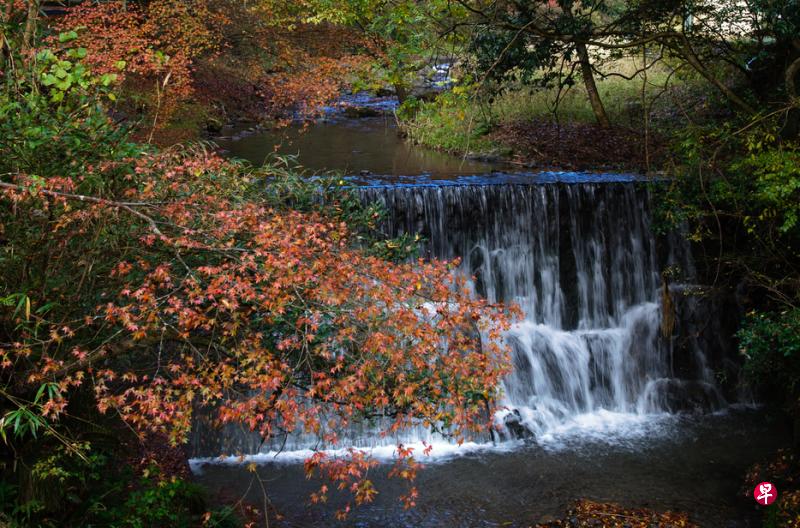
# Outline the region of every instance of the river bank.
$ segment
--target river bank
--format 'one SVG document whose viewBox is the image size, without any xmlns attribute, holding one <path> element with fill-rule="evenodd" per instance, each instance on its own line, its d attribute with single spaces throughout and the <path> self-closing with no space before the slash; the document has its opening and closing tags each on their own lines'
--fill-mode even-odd
<svg viewBox="0 0 800 528">
<path fill-rule="evenodd" d="M 666 155 L 664 141 L 650 135 L 645 144 L 645 135 L 636 129 L 616 126 L 605 128 L 589 123 L 557 123 L 545 120 L 509 123 L 500 126 L 474 145 L 474 150 L 461 151 L 424 141 L 414 134 L 412 124 L 396 117 L 397 103 L 393 97 L 378 97 L 363 93 L 346 96 L 327 108 L 323 116 L 312 120 L 303 119 L 280 127 L 259 124 L 248 120 L 234 120 L 208 136 L 226 153 L 258 165 L 274 155 L 298 156 L 303 167 L 312 171 L 338 170 L 348 174 L 366 173 L 401 176 L 425 174 L 442 175 L 465 175 L 497 172 L 564 171 L 648 173 L 663 164 Z"/>
</svg>

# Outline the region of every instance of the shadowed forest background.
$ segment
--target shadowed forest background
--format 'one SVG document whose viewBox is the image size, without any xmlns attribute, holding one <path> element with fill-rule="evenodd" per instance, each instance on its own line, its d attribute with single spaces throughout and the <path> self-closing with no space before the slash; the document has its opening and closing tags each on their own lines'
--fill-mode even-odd
<svg viewBox="0 0 800 528">
<path fill-rule="evenodd" d="M 713 396 L 698 384 L 668 383 L 658 409 L 672 415 L 724 412 L 715 400 L 754 408 L 777 434 L 751 457 L 759 462 L 731 477 L 740 489 L 728 502 L 748 517 L 735 526 L 800 526 L 800 191 L 800 3 L 796 0 L 546 0 L 525 2 L 470 0 L 216 0 L 2 0 L 0 12 L 0 526 L 294 526 L 291 514 L 269 499 L 282 481 L 246 459 L 247 490 L 215 490 L 189 469 L 201 436 L 236 430 L 256 439 L 255 452 L 300 436 L 310 445 L 294 500 L 300 509 L 330 511 L 324 522 L 349 525 L 356 511 L 385 498 L 411 511 L 426 498 L 424 462 L 432 447 L 413 448 L 398 442 L 388 462 L 349 447 L 353 429 L 388 439 L 423 429 L 452 444 L 534 445 L 544 435 L 506 405 L 502 391 L 523 372 L 511 334 L 537 319 L 522 295 L 495 295 L 485 276 L 469 276 L 490 258 L 436 251 L 449 233 L 413 230 L 430 212 L 422 192 L 405 202 L 382 187 L 479 176 L 481 186 L 511 182 L 512 190 L 489 203 L 459 195 L 440 214 L 467 203 L 459 229 L 471 236 L 483 223 L 532 229 L 544 241 L 550 231 L 529 221 L 552 211 L 556 243 L 570 236 L 572 266 L 580 280 L 581 232 L 608 243 L 585 261 L 609 260 L 616 234 L 626 262 L 652 252 L 654 343 L 670 343 L 670 368 L 682 375 L 694 366 L 687 343 L 704 349 Z M 576 493 L 558 516 L 515 513 L 513 526 L 707 526 L 687 504 L 611 501 Z M 316 128 L 320 123 L 367 123 L 360 133 L 392 135 L 373 148 L 417 153 L 440 170 L 385 175 L 374 166 L 341 164 L 339 172 L 303 167 L 303 153 L 289 156 L 306 137 L 319 156 L 344 133 Z M 561 185 L 549 195 L 526 194 L 512 185 L 544 174 Z M 752 488 L 767 480 L 781 492 L 777 504 L 761 508 L 752 503 Z M 566 309 L 579 303 L 565 294 L 565 319 L 579 330 L 591 318 Z M 236 149 L 264 137 L 281 138 L 241 160 Z M 507 205 L 525 195 L 528 219 L 519 227 Z M 691 310 L 702 311 L 706 325 L 685 326 Z M 495 526 L 473 516 L 452 525 Z M 649 229 L 645 251 L 631 230 Z M 492 463 L 512 473 L 513 465 L 500 457 Z M 500 272 L 498 292 L 514 278 Z M 627 219 L 606 227 L 604 214 Z M 548 286 L 540 276 L 531 288 L 540 292 Z M 299 482 L 289 468 L 275 474 Z M 629 366 L 633 377 L 649 367 Z M 691 258 L 671 253 L 685 247 Z"/>
</svg>

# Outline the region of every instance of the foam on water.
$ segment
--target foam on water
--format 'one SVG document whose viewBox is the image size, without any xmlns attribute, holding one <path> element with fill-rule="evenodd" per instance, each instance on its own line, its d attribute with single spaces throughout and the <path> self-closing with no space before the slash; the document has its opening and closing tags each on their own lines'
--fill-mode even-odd
<svg viewBox="0 0 800 528">
<path fill-rule="evenodd" d="M 296 464 L 301 463 L 315 454 L 321 452 L 332 458 L 349 456 L 354 451 L 365 454 L 381 462 L 391 462 L 398 459 L 397 445 L 382 445 L 372 447 L 329 449 L 317 450 L 309 448 L 286 451 L 270 451 L 241 456 L 203 457 L 191 458 L 189 462 L 192 471 L 196 473 L 202 472 L 202 467 L 209 464 L 224 465 L 238 465 L 254 463 L 259 464 Z M 416 442 L 403 445 L 404 449 L 411 449 L 415 460 L 426 464 L 446 462 L 455 458 L 471 455 L 490 452 L 506 452 L 516 448 L 522 443 L 516 442 L 495 443 L 487 442 L 482 443 L 472 442 L 465 442 L 460 445 L 453 443 L 440 441 L 430 443 Z"/>
<path fill-rule="evenodd" d="M 471 278 L 475 294 L 497 301 L 518 303 L 526 317 L 506 334 L 514 370 L 503 380 L 501 407 L 495 418 L 503 443 L 481 442 L 455 446 L 423 429 L 407 431 L 398 439 L 380 435 L 380 424 L 364 424 L 341 434 L 342 444 L 364 450 L 381 459 L 392 459 L 398 442 L 414 446 L 435 445 L 429 460 L 441 460 L 482 451 L 514 448 L 521 437 L 546 449 L 561 449 L 582 442 L 603 442 L 629 445 L 671 431 L 676 411 L 713 411 L 726 407 L 702 348 L 676 358 L 671 340 L 662 336 L 661 271 L 668 266 L 679 268 L 688 281 L 693 279 L 694 270 L 687 242 L 674 234 L 658 242 L 652 232 L 648 191 L 624 176 L 601 183 L 588 183 L 585 174 L 547 173 L 525 183 L 462 185 L 372 186 L 360 190 L 363 200 L 383 204 L 388 214 L 381 230 L 391 236 L 420 234 L 425 241 L 424 256 L 462 262 L 460 272 Z M 314 438 L 299 436 L 265 443 L 232 431 L 234 442 L 221 445 L 221 451 L 253 453 L 246 461 L 296 462 L 310 456 L 315 450 L 339 447 L 319 445 Z"/>
<path fill-rule="evenodd" d="M 391 236 L 405 233 L 422 235 L 428 241 L 424 249 L 427 256 L 444 259 L 462 258 L 461 273 L 473 277 L 474 292 L 493 301 L 517 302 L 523 310 L 526 318 L 507 333 L 514 370 L 503 382 L 503 407 L 496 420 L 507 438 L 532 435 L 542 445 L 568 435 L 631 437 L 648 430 L 647 423 L 660 423 L 663 415 L 697 406 L 709 411 L 725 406 L 702 350 L 695 350 L 692 358 L 680 358 L 682 374 L 676 372 L 672 343 L 661 335 L 661 271 L 668 266 L 677 267 L 686 279 L 693 279 L 694 269 L 687 241 L 673 234 L 659 245 L 652 233 L 648 190 L 635 184 L 636 178 L 628 175 L 591 175 L 583 173 L 540 173 L 466 185 L 459 181 L 441 185 L 371 187 L 361 191 L 366 200 L 382 202 L 389 214 L 383 230 Z"/>
<path fill-rule="evenodd" d="M 460 457 L 510 452 L 525 447 L 537 446 L 547 451 L 556 451 L 579 448 L 588 445 L 602 444 L 634 448 L 648 442 L 674 434 L 679 417 L 665 413 L 654 415 L 640 415 L 629 413 L 618 413 L 602 409 L 597 411 L 574 416 L 536 438 L 534 443 L 515 440 L 500 442 L 465 442 L 460 445 L 445 441 L 403 443 L 404 448 L 412 449 L 415 460 L 424 464 L 444 463 Z M 252 463 L 262 465 L 267 464 L 290 465 L 299 464 L 320 451 L 331 457 L 345 457 L 350 454 L 351 448 L 327 449 L 320 450 L 306 448 L 280 451 L 273 450 L 240 456 L 195 457 L 189 460 L 191 470 L 196 474 L 201 474 L 205 465 L 243 466 Z M 366 454 L 382 463 L 391 463 L 397 459 L 397 448 L 396 443 L 376 446 L 352 448 L 356 452 Z"/>
<path fill-rule="evenodd" d="M 675 415 L 664 413 L 649 415 L 616 412 L 603 409 L 594 412 L 577 415 L 543 433 L 538 439 L 538 443 L 546 450 L 553 451 L 577 447 L 587 444 L 623 445 L 633 447 L 647 441 L 673 434 L 677 420 Z"/>
</svg>

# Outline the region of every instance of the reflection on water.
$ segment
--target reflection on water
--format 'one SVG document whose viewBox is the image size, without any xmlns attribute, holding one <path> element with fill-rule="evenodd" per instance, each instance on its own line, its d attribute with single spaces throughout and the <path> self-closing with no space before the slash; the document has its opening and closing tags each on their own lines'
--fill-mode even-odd
<svg viewBox="0 0 800 528">
<path fill-rule="evenodd" d="M 658 429 L 648 428 L 646 435 L 630 435 L 630 423 L 621 428 L 618 436 L 591 437 L 579 433 L 566 435 L 556 444 L 518 446 L 510 451 L 473 451 L 460 457 L 429 465 L 418 477 L 420 496 L 417 507 L 406 511 L 396 498 L 406 490 L 401 483 L 384 479 L 388 466 L 382 466 L 372 474 L 381 493 L 373 504 L 358 508 L 342 526 L 377 527 L 449 527 L 530 526 L 549 516 L 560 515 L 575 498 L 620 502 L 626 506 L 687 511 L 695 522 L 704 527 L 758 527 L 754 502 L 740 490 L 747 466 L 768 456 L 790 439 L 788 431 L 764 419 L 763 413 L 750 409 L 700 416 L 675 416 L 667 418 Z M 317 490 L 320 482 L 305 480 L 302 464 L 261 464 L 258 470 L 274 505 L 285 518 L 278 526 L 338 526 L 332 514 L 345 503 L 333 493 L 328 504 L 309 507 L 308 494 Z M 244 497 L 258 505 L 263 501 L 259 487 L 244 463 L 202 465 L 196 477 L 200 483 L 231 498 Z"/>
<path fill-rule="evenodd" d="M 373 504 L 357 509 L 343 526 L 378 527 L 419 527 L 528 526 L 564 511 L 571 501 L 581 498 L 619 502 L 627 506 L 687 511 L 700 526 L 755 526 L 753 501 L 743 496 L 740 489 L 745 469 L 789 442 L 790 434 L 752 409 L 700 415 L 664 414 L 669 405 L 633 406 L 633 397 L 648 393 L 638 370 L 628 374 L 626 368 L 652 364 L 658 367 L 646 380 L 669 377 L 661 350 L 647 349 L 639 339 L 618 347 L 614 336 L 627 336 L 624 316 L 629 307 L 644 307 L 645 320 L 629 327 L 656 332 L 660 323 L 657 304 L 659 266 L 642 197 L 631 185 L 530 186 L 534 183 L 623 183 L 637 180 L 633 176 L 568 173 L 490 174 L 496 167 L 414 147 L 398 138 L 391 117 L 356 119 L 336 118 L 301 129 L 297 126 L 217 142 L 233 155 L 260 164 L 273 153 L 299 155 L 298 161 L 312 171 L 337 171 L 355 176 L 351 180 L 371 186 L 362 193 L 383 199 L 395 224 L 390 234 L 424 231 L 438 257 L 473 256 L 471 275 L 483 275 L 482 289 L 491 297 L 529 299 L 527 334 L 539 336 L 539 345 L 519 348 L 528 360 L 521 381 L 533 380 L 512 404 L 523 410 L 544 393 L 560 404 L 576 393 L 561 386 L 584 371 L 570 367 L 577 351 L 593 361 L 584 361 L 587 371 L 604 374 L 596 380 L 585 374 L 576 385 L 585 397 L 544 428 L 534 426 L 544 421 L 539 414 L 526 425 L 538 433 L 533 443 L 510 442 L 501 446 L 471 445 L 459 453 L 453 445 L 439 446 L 441 457 L 420 475 L 418 507 L 405 511 L 397 499 L 406 490 L 401 483 L 386 480 L 387 465 L 373 472 L 381 493 Z M 265 452 L 249 460 L 258 462 L 263 483 L 254 483 L 245 463 L 194 463 L 198 481 L 233 502 L 242 496 L 260 506 L 262 484 L 287 526 L 337 526 L 333 513 L 344 505 L 344 498 L 333 494 L 328 504 L 309 508 L 307 498 L 321 483 L 306 479 L 300 461 L 309 451 L 284 452 L 277 464 Z M 548 377 L 529 375 L 539 363 L 550 369 Z M 591 332 L 609 339 L 578 342 Z M 531 292 L 556 290 L 567 294 L 534 296 Z M 486 183 L 509 184 L 496 189 Z M 557 348 L 562 341 L 576 346 Z M 699 373 L 689 380 L 704 381 Z"/>
<path fill-rule="evenodd" d="M 282 130 L 260 132 L 235 140 L 219 138 L 217 143 L 236 157 L 245 159 L 255 164 L 262 164 L 266 158 L 274 153 L 285 155 L 297 155 L 301 165 L 313 171 L 335 171 L 347 174 L 358 174 L 365 170 L 371 173 L 400 176 L 405 175 L 433 174 L 445 176 L 489 173 L 494 167 L 486 163 L 464 159 L 444 153 L 416 147 L 399 137 L 392 116 L 359 119 L 333 119 L 312 124 L 304 129 L 298 125 L 292 125 Z"/>
</svg>

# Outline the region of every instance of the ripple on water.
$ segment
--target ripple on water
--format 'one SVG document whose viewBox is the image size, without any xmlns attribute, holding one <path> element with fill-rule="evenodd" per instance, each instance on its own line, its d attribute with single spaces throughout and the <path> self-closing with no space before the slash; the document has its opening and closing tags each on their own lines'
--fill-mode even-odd
<svg viewBox="0 0 800 528">
<path fill-rule="evenodd" d="M 249 460 L 266 462 L 257 466 L 258 474 L 267 485 L 271 502 L 285 517 L 285 526 L 444 527 L 529 526 L 542 518 L 559 515 L 577 498 L 616 502 L 627 506 L 690 512 L 692 520 L 702 526 L 755 526 L 753 505 L 741 493 L 742 478 L 749 465 L 769 456 L 792 437 L 789 430 L 766 419 L 762 411 L 751 409 L 731 409 L 726 412 L 703 415 L 659 416 L 625 416 L 599 411 L 587 416 L 579 416 L 537 443 L 513 443 L 501 447 L 470 443 L 457 450 L 451 446 L 446 457 L 444 446 L 434 446 L 434 455 L 422 461 L 429 467 L 418 476 L 419 496 L 417 507 L 406 511 L 397 498 L 408 490 L 395 479 L 387 479 L 388 466 L 380 466 L 370 473 L 380 493 L 374 503 L 356 508 L 346 522 L 338 524 L 333 514 L 346 503 L 347 497 L 332 495 L 327 505 L 309 506 L 307 498 L 322 482 L 306 478 L 297 452 L 293 463 L 275 463 L 268 453 Z M 246 465 L 234 460 L 211 462 L 196 460 L 197 481 L 208 488 L 261 505 L 263 497 Z"/>
<path fill-rule="evenodd" d="M 411 448 L 416 458 L 428 464 L 448 462 L 460 457 L 472 457 L 488 454 L 507 454 L 522 450 L 537 449 L 552 453 L 570 450 L 578 451 L 603 447 L 634 450 L 646 448 L 658 442 L 669 440 L 675 441 L 678 436 L 685 433 L 685 429 L 692 427 L 701 417 L 664 414 L 645 415 L 614 412 L 602 409 L 594 412 L 577 415 L 532 440 L 525 441 L 485 442 L 465 442 L 460 445 L 444 441 L 404 443 L 404 448 Z M 191 458 L 190 463 L 193 472 L 200 473 L 206 465 L 240 466 L 252 463 L 288 465 L 300 464 L 318 451 L 311 449 L 298 449 L 282 451 L 270 451 L 242 456 L 230 455 Z M 369 448 L 352 448 L 355 451 L 366 454 L 379 461 L 389 463 L 397 458 L 396 445 L 381 445 Z M 351 448 L 345 448 L 321 450 L 331 457 L 343 457 L 349 455 Z M 428 454 L 424 454 L 427 447 L 431 448 Z"/>
</svg>

